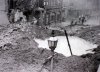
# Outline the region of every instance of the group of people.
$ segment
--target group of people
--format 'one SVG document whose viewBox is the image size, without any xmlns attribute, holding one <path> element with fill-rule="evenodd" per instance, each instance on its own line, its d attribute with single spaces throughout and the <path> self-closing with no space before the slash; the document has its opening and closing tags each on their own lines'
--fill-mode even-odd
<svg viewBox="0 0 100 72">
<path fill-rule="evenodd" d="M 21 10 L 22 9 L 12 9 L 9 15 L 9 19 L 10 23 L 13 23 L 23 21 L 27 21 L 26 18 L 26 17 Z"/>
<path fill-rule="evenodd" d="M 9 14 L 9 19 L 10 23 L 25 22 L 29 21 L 28 20 L 27 15 L 25 15 L 23 11 L 21 9 L 17 8 L 18 9 L 12 9 L 10 13 Z M 37 21 L 37 20 L 34 16 L 33 19 L 32 19 L 35 24 Z"/>
<path fill-rule="evenodd" d="M 81 17 L 80 15 L 78 19 L 74 19 L 71 21 L 71 25 L 83 24 L 81 25 L 83 25 L 85 21 L 86 23 L 86 16 L 82 15 Z"/>
</svg>

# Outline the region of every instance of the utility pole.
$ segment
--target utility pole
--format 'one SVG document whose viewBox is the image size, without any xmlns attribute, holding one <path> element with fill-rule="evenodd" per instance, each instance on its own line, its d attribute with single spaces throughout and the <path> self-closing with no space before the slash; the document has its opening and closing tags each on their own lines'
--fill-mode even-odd
<svg viewBox="0 0 100 72">
<path fill-rule="evenodd" d="M 68 34 L 67 34 L 66 30 L 64 30 L 65 34 L 68 44 L 71 55 L 73 55 L 70 43 L 68 38 Z"/>
</svg>

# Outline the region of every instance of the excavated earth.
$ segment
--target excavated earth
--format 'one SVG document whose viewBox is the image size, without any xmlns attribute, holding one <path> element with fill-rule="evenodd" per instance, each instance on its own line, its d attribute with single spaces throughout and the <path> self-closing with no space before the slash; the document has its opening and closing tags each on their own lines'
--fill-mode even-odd
<svg viewBox="0 0 100 72">
<path fill-rule="evenodd" d="M 44 63 L 49 56 L 51 56 L 51 52 L 48 50 L 40 48 L 38 48 L 38 44 L 34 41 L 34 38 L 38 38 L 45 39 L 45 38 L 50 36 L 51 30 L 34 25 L 33 25 L 29 23 L 20 23 L 18 24 L 10 24 L 4 27 L 5 26 L 0 26 L 0 72 L 50 72 L 50 61 L 44 64 Z M 98 52 L 95 53 L 97 54 L 90 54 L 79 56 L 74 56 L 66 57 L 61 54 L 59 54 L 57 53 L 54 57 L 54 63 L 53 72 L 96 72 L 96 69 L 97 71 L 99 61 L 98 58 L 100 56 Z M 78 31 L 82 33 L 82 34 L 78 34 L 79 37 L 88 39 L 88 37 L 85 33 L 80 31 Z M 63 33 L 58 31 L 56 33 L 59 35 L 63 35 Z M 98 29 L 97 31 L 99 32 L 99 28 L 96 29 Z M 83 33 L 86 35 L 82 35 Z M 93 31 L 95 31 L 94 28 Z"/>
</svg>

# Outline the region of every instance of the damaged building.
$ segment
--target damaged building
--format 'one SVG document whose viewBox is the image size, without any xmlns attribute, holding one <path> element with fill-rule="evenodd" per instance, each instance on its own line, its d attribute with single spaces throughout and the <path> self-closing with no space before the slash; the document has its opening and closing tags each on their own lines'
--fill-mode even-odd
<svg viewBox="0 0 100 72">
<path fill-rule="evenodd" d="M 26 16 L 28 21 L 31 21 L 32 17 L 34 17 L 39 21 L 37 22 L 42 22 L 38 24 L 41 24 L 48 25 L 52 23 L 62 22 L 64 19 L 65 18 L 61 15 L 63 15 L 65 11 L 62 5 L 62 0 L 6 0 L 7 4 L 6 8 L 7 6 L 8 15 L 10 13 L 12 9 L 20 8 L 24 13 Z"/>
</svg>

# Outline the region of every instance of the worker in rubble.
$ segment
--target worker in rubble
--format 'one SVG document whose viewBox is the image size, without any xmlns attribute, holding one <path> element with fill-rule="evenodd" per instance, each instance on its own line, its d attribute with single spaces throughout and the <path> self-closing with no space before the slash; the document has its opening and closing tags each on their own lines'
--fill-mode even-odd
<svg viewBox="0 0 100 72">
<path fill-rule="evenodd" d="M 34 17 L 33 16 L 32 23 L 33 24 L 37 24 L 37 19 Z"/>
<path fill-rule="evenodd" d="M 81 25 L 82 23 L 82 26 L 85 21 L 85 16 L 83 15 L 81 16 L 79 16 L 79 21 Z"/>
<path fill-rule="evenodd" d="M 81 24 L 82 23 L 81 16 L 79 16 L 78 20 L 79 18 L 79 23 Z"/>
<path fill-rule="evenodd" d="M 85 16 L 82 15 L 82 20 L 81 18 L 82 24 L 85 22 Z"/>
<path fill-rule="evenodd" d="M 14 20 L 15 22 L 26 21 L 26 16 L 22 14 L 24 13 L 20 10 L 22 9 L 18 9 L 18 7 L 15 13 L 15 17 Z"/>
<path fill-rule="evenodd" d="M 74 25 L 74 19 L 72 19 L 70 24 L 73 25 Z"/>
<path fill-rule="evenodd" d="M 14 23 L 14 18 L 15 10 L 13 9 L 11 9 L 11 12 L 9 16 L 9 21 L 10 23 Z"/>
</svg>

